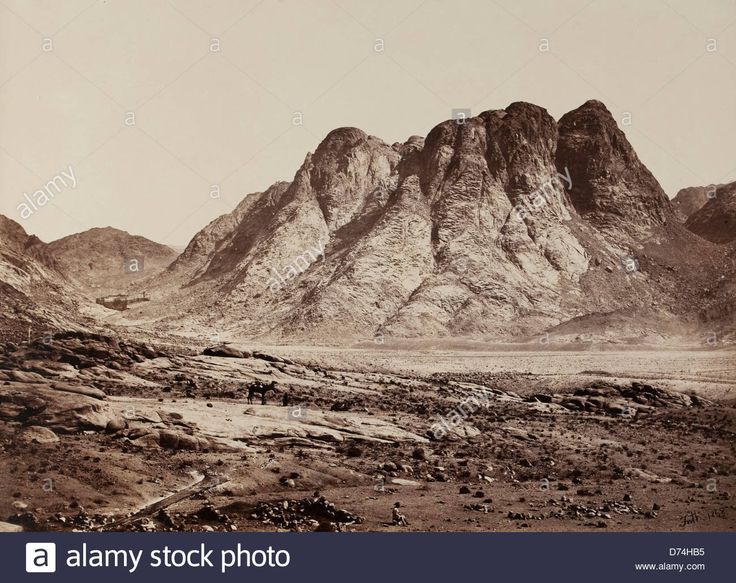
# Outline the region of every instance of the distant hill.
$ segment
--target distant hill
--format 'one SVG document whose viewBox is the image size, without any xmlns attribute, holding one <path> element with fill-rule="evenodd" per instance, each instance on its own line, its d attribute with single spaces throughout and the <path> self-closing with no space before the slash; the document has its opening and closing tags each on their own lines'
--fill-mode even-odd
<svg viewBox="0 0 736 583">
<path fill-rule="evenodd" d="M 90 293 L 100 295 L 123 292 L 130 287 L 158 274 L 172 262 L 178 254 L 173 249 L 140 236 L 134 236 L 124 231 L 109 227 L 92 229 L 65 237 L 48 244 L 48 250 L 56 262 L 59 270 L 69 278 Z"/>
<path fill-rule="evenodd" d="M 719 186 L 715 191 L 714 196 L 696 212 L 691 215 L 686 223 L 686 227 L 700 236 L 715 243 L 728 243 L 736 240 L 736 182 Z"/>
<path fill-rule="evenodd" d="M 697 186 L 684 188 L 680 190 L 672 200 L 673 206 L 683 222 L 684 222 L 704 205 L 712 198 L 717 187 L 716 185 L 711 185 L 707 186 Z"/>
</svg>

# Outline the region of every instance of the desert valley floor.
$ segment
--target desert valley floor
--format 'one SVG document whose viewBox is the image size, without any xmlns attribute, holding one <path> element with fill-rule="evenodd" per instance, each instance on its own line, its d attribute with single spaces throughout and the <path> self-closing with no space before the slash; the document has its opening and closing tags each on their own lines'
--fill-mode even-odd
<svg viewBox="0 0 736 583">
<path fill-rule="evenodd" d="M 618 347 L 491 346 L 468 342 L 368 342 L 348 348 L 301 346 L 258 346 L 233 342 L 203 355 L 204 343 L 123 332 L 110 335 L 68 331 L 43 342 L 9 344 L 0 359 L 0 489 L 7 494 L 0 501 L 0 517 L 5 529 L 48 530 L 310 530 L 577 531 L 732 530 L 736 524 L 736 353 L 733 349 Z M 256 381 L 277 383 L 265 406 L 258 396 L 249 404 L 247 386 Z M 392 523 L 395 516 L 406 517 L 407 525 Z"/>
</svg>

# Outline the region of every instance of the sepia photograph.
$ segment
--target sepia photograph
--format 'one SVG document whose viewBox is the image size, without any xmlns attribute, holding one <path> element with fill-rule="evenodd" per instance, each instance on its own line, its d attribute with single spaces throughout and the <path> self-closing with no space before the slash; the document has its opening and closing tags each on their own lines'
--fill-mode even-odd
<svg viewBox="0 0 736 583">
<path fill-rule="evenodd" d="M 0 0 L 0 532 L 19 533 L 352 533 L 720 533 L 736 531 L 736 8 L 735 0 L 300 0 Z"/>
</svg>

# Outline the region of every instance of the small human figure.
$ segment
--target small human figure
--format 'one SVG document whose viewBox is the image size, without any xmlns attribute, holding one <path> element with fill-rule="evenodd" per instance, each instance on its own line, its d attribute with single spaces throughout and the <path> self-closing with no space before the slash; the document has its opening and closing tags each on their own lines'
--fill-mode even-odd
<svg viewBox="0 0 736 583">
<path fill-rule="evenodd" d="M 405 515 L 404 515 L 399 511 L 401 504 L 400 502 L 396 502 L 392 510 L 392 524 L 400 526 L 408 526 L 408 521 Z"/>
</svg>

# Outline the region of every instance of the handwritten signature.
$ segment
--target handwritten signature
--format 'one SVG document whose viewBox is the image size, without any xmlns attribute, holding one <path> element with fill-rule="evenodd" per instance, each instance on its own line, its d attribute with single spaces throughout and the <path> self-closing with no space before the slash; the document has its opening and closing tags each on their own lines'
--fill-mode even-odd
<svg viewBox="0 0 736 583">
<path fill-rule="evenodd" d="M 701 521 L 707 521 L 716 518 L 725 518 L 726 510 L 725 508 L 709 510 L 704 513 L 694 511 L 688 512 L 681 517 L 680 518 L 680 526 L 683 527 L 695 524 Z"/>
</svg>

